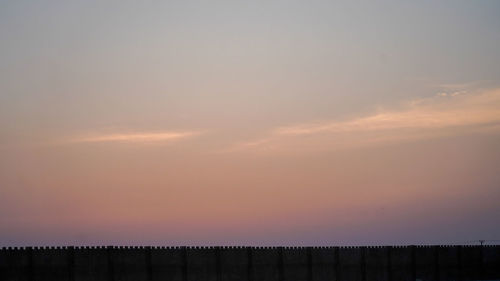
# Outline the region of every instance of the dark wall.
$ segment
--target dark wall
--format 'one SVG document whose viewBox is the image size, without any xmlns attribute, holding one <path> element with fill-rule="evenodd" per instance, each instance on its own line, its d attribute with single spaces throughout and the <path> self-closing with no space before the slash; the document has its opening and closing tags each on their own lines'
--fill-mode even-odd
<svg viewBox="0 0 500 281">
<path fill-rule="evenodd" d="M 7 281 L 128 281 L 151 281 L 155 280 L 174 281 L 327 281 L 393 281 L 420 280 L 424 281 L 471 280 L 500 280 L 500 246 L 397 246 L 393 247 L 94 247 L 0 248 L 0 281 Z"/>
</svg>

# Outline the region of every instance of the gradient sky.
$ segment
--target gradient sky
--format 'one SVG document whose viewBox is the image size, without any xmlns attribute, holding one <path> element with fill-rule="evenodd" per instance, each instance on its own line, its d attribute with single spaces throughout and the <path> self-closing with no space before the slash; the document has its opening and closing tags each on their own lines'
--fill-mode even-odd
<svg viewBox="0 0 500 281">
<path fill-rule="evenodd" d="M 456 243 L 480 239 L 500 241 L 500 1 L 237 1 L 15 1 L 0 2 L 0 246 L 37 245 L 316 245 Z"/>
</svg>

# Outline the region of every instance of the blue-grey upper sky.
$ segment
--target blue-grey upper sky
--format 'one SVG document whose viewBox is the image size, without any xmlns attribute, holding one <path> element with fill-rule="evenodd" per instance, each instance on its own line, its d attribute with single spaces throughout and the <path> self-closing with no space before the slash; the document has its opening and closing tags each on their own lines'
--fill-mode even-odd
<svg viewBox="0 0 500 281">
<path fill-rule="evenodd" d="M 0 234 L 0 244 L 97 244 L 108 243 L 143 244 L 292 244 L 427 243 L 500 238 L 500 227 L 490 225 L 500 214 L 500 176 L 500 1 L 4 1 L 0 2 Z M 174 232 L 166 226 L 174 224 L 179 226 Z"/>
</svg>

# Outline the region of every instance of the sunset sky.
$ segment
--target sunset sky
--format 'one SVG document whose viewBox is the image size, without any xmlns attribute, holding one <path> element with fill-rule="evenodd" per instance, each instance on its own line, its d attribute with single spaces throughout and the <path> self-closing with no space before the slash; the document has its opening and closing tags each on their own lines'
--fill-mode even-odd
<svg viewBox="0 0 500 281">
<path fill-rule="evenodd" d="M 81 1 L 1 1 L 0 11 L 0 246 L 41 245 L 354 245 L 461 243 L 473 240 L 500 240 L 500 1 Z"/>
</svg>

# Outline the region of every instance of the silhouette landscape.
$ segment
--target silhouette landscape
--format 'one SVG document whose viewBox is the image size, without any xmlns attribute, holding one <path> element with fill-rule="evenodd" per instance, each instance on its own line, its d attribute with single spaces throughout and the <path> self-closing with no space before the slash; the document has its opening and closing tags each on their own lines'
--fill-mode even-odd
<svg viewBox="0 0 500 281">
<path fill-rule="evenodd" d="M 0 0 L 0 281 L 159 280 L 200 281 L 381 281 L 485 281 L 500 279 L 500 1 L 437 0 L 433 1 L 387 0 L 360 1 L 296 0 L 247 1 L 239 0 L 169 0 L 163 1 L 99 0 L 48 1 Z"/>
</svg>

